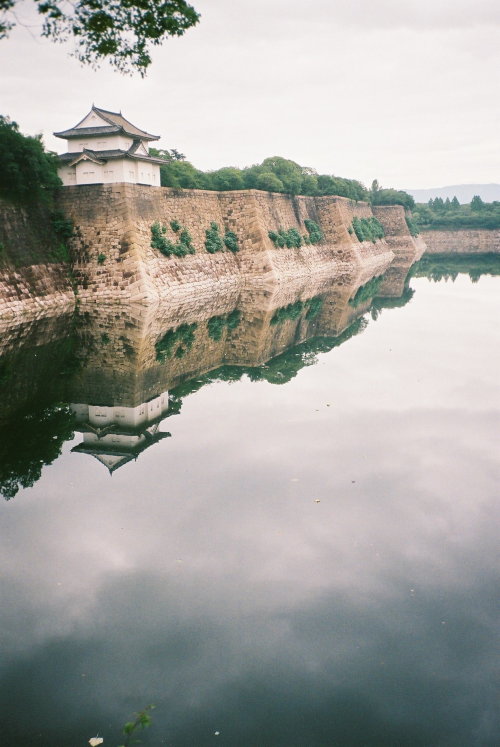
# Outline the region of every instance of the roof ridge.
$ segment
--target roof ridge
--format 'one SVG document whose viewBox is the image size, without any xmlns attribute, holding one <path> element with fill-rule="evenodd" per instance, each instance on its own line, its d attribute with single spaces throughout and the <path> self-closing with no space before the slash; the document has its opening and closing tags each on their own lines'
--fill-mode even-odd
<svg viewBox="0 0 500 747">
<path fill-rule="evenodd" d="M 122 112 L 115 112 L 110 110 L 106 110 L 99 107 L 96 107 L 94 104 L 92 107 L 93 110 L 110 114 L 116 114 L 114 115 L 124 116 L 120 113 Z"/>
</svg>

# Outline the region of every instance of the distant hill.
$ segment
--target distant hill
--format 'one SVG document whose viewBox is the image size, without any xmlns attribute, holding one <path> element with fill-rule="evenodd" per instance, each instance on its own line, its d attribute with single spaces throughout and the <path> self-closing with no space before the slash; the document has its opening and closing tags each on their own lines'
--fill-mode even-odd
<svg viewBox="0 0 500 747">
<path fill-rule="evenodd" d="M 439 197 L 446 199 L 447 197 L 451 200 L 455 195 L 461 204 L 469 203 L 475 194 L 480 196 L 484 202 L 500 201 L 500 184 L 462 184 L 448 186 L 424 189 L 406 189 L 405 191 L 412 195 L 417 203 L 427 203 L 429 199 Z"/>
</svg>

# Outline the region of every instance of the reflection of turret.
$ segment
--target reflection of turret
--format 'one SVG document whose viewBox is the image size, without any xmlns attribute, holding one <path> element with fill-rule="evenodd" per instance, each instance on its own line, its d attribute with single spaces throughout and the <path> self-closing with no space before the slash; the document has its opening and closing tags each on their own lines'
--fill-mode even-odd
<svg viewBox="0 0 500 747">
<path fill-rule="evenodd" d="M 158 431 L 160 422 L 166 416 L 168 409 L 168 392 L 164 392 L 154 398 L 135 407 L 70 404 L 76 420 L 75 430 L 85 435 L 83 442 L 73 448 L 73 452 L 86 453 L 91 454 L 109 469 L 110 474 L 126 463 L 137 458 L 142 451 L 171 434 Z"/>
</svg>

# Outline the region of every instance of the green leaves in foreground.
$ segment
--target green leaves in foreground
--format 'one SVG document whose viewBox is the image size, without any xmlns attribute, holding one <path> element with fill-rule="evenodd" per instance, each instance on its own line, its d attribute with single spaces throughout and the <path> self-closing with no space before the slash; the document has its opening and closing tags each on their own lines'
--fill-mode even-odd
<svg viewBox="0 0 500 747">
<path fill-rule="evenodd" d="M 131 743 L 131 737 L 137 732 L 151 726 L 152 720 L 150 713 L 155 707 L 155 705 L 150 704 L 141 711 L 134 714 L 135 716 L 134 720 L 126 723 L 123 728 L 123 733 L 126 738 L 124 743 L 119 747 L 128 747 Z M 137 743 L 141 741 L 135 739 L 134 742 Z"/>
</svg>

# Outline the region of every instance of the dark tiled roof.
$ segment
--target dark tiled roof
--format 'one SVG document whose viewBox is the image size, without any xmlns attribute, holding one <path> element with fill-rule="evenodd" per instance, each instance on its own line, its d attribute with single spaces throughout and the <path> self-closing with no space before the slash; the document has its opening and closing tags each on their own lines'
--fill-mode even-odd
<svg viewBox="0 0 500 747">
<path fill-rule="evenodd" d="M 77 138 L 75 137 L 97 136 L 107 134 L 116 134 L 121 132 L 120 128 L 115 125 L 108 125 L 110 126 L 96 127 L 74 128 L 59 132 L 53 132 L 54 136 L 66 139 Z"/>
<path fill-rule="evenodd" d="M 143 139 L 147 139 L 156 140 L 160 139 L 160 136 L 153 135 L 134 126 L 120 113 L 111 112 L 106 110 L 93 107 L 93 110 L 97 112 L 101 116 L 108 121 L 122 128 L 124 132 L 137 136 Z"/>
<path fill-rule="evenodd" d="M 65 163 L 70 162 L 85 154 L 94 159 L 98 159 L 104 161 L 113 160 L 121 158 L 128 158 L 135 160 L 144 161 L 161 165 L 166 162 L 162 159 L 147 155 L 137 154 L 131 149 L 127 151 L 118 149 L 101 151 L 94 151 L 89 149 L 85 149 L 81 152 L 66 153 L 59 156 L 59 159 Z"/>
<path fill-rule="evenodd" d="M 78 125 L 67 130 L 52 133 L 57 137 L 68 139 L 84 136 L 98 136 L 104 134 L 123 133 L 146 140 L 157 140 L 161 137 L 146 132 L 135 126 L 123 117 L 121 113 L 112 112 L 93 106 L 91 111 L 95 112 L 103 119 L 109 123 L 107 126 L 87 127 L 79 128 Z"/>
</svg>

